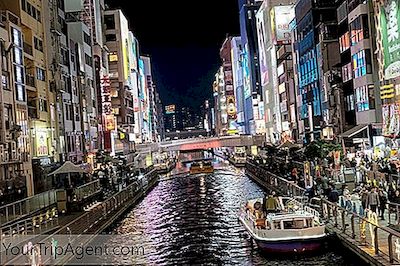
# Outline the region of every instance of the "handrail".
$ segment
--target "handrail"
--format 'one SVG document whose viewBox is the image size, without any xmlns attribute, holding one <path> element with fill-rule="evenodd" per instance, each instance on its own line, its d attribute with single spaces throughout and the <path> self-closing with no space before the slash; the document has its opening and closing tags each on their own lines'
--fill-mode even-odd
<svg viewBox="0 0 400 266">
<path fill-rule="evenodd" d="M 360 245 L 366 245 L 370 246 L 374 249 L 375 255 L 379 254 L 392 263 L 400 261 L 397 255 L 400 255 L 399 251 L 400 247 L 400 233 L 390 228 L 379 225 L 377 215 L 369 211 L 366 217 L 362 216 L 335 203 L 331 202 L 324 198 L 321 198 L 320 206 L 321 216 L 323 220 L 326 224 L 330 224 L 332 227 L 340 230 L 339 232 L 354 240 Z M 266 187 L 273 188 L 291 196 L 300 196 L 304 193 L 305 189 L 299 187 L 293 183 L 268 171 L 263 167 L 248 163 L 247 170 Z M 400 204 L 395 206 L 400 208 Z"/>
</svg>

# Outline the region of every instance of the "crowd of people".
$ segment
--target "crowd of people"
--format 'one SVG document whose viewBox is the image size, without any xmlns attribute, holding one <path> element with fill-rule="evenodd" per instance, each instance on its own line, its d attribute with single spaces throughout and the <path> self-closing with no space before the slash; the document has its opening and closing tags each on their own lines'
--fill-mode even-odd
<svg viewBox="0 0 400 266">
<path fill-rule="evenodd" d="M 399 165 L 387 159 L 381 158 L 372 158 L 372 156 L 362 155 L 358 155 L 349 159 L 345 157 L 340 164 L 335 165 L 334 159 L 329 157 L 322 159 L 317 159 L 308 162 L 309 173 L 305 173 L 304 168 L 304 162 L 296 162 L 287 158 L 283 159 L 276 156 L 268 156 L 262 159 L 262 162 L 268 170 L 286 178 L 287 179 L 306 189 L 306 193 L 309 198 L 316 196 L 326 197 L 331 202 L 337 203 L 346 208 L 365 216 L 367 209 L 375 212 L 382 220 L 385 219 L 385 212 L 390 208 L 392 212 L 400 210 L 400 194 Z M 312 182 L 306 182 L 311 177 Z"/>
</svg>

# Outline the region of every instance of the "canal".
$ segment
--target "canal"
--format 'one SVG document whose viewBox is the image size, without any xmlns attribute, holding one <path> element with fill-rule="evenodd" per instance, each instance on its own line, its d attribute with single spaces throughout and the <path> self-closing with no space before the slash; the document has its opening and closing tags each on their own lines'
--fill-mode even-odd
<svg viewBox="0 0 400 266">
<path fill-rule="evenodd" d="M 263 195 L 263 190 L 246 176 L 243 171 L 228 165 L 224 162 L 218 161 L 215 173 L 210 175 L 179 175 L 162 177 L 158 185 L 135 207 L 106 233 L 128 235 L 130 243 L 126 244 L 143 247 L 144 253 L 133 258 L 115 257 L 115 264 L 126 264 L 134 262 L 138 264 L 157 265 L 181 265 L 196 264 L 219 265 L 361 265 L 361 262 L 345 252 L 336 241 L 321 254 L 310 257 L 297 257 L 291 256 L 291 259 L 274 258 L 265 254 L 261 254 L 239 222 L 237 216 L 239 209 L 248 198 L 259 197 Z"/>
</svg>

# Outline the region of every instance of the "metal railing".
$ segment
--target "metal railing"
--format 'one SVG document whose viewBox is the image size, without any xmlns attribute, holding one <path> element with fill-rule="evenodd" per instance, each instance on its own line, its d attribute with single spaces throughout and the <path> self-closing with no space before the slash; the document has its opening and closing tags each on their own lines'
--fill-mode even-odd
<svg viewBox="0 0 400 266">
<path fill-rule="evenodd" d="M 330 202 L 325 198 L 321 198 L 319 208 L 319 212 L 323 221 L 350 240 L 358 245 L 366 248 L 364 251 L 373 257 L 379 255 L 391 263 L 400 263 L 400 233 L 385 226 L 380 226 L 378 220 L 377 214 L 370 211 L 363 216 L 345 208 L 340 206 L 336 203 Z M 267 171 L 263 168 L 250 163 L 246 168 L 251 177 L 266 188 L 278 191 L 284 195 L 293 196 L 304 196 L 305 189 L 298 186 L 292 182 Z M 396 212 L 400 211 L 400 205 L 396 205 Z"/>
<path fill-rule="evenodd" d="M 25 216 L 32 214 L 42 209 L 48 208 L 57 202 L 56 194 L 57 190 L 48 191 L 8 204 L 4 206 L 0 207 L 0 226 L 10 223 L 16 220 L 21 219 Z"/>
<path fill-rule="evenodd" d="M 91 196 L 100 192 L 101 191 L 101 187 L 100 180 L 95 180 L 91 182 L 90 182 L 79 187 L 75 188 L 73 192 L 74 196 L 73 200 L 79 202 Z"/>
</svg>

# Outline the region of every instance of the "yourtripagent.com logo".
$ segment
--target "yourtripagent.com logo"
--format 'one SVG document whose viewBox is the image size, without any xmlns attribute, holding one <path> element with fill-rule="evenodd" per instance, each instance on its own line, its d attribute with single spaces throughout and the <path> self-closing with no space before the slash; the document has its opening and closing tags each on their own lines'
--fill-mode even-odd
<svg viewBox="0 0 400 266">
<path fill-rule="evenodd" d="M 119 261 L 124 261 L 128 264 L 133 264 L 137 258 L 145 255 L 145 250 L 143 246 L 138 246 L 131 242 L 131 237 L 124 235 L 54 235 L 50 236 L 42 235 L 30 235 L 32 236 L 1 237 L 0 258 L 1 265 L 85 265 L 114 264 L 117 257 Z"/>
</svg>

